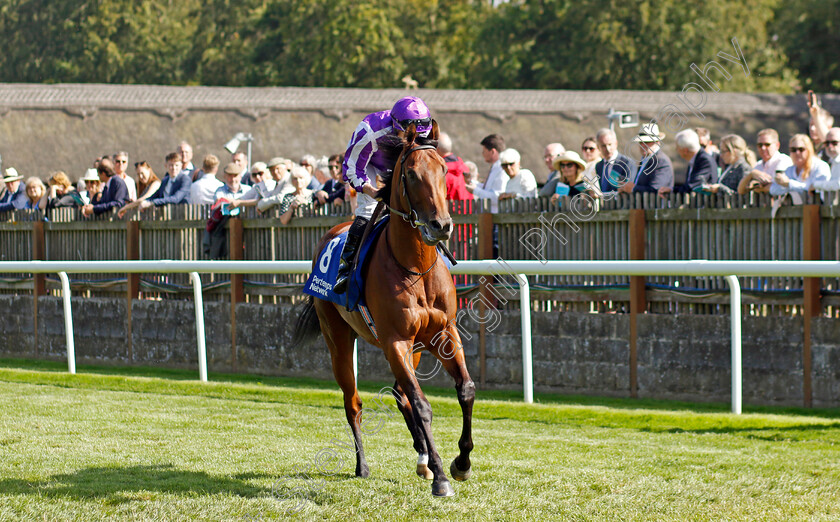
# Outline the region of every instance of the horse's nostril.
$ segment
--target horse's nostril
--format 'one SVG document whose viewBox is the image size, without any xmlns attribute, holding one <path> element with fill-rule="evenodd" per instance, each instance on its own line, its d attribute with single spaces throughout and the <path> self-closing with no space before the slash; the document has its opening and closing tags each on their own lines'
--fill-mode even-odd
<svg viewBox="0 0 840 522">
<path fill-rule="evenodd" d="M 431 220 L 429 224 L 434 231 L 438 231 L 442 230 L 443 226 L 441 222 L 438 220 Z"/>
</svg>

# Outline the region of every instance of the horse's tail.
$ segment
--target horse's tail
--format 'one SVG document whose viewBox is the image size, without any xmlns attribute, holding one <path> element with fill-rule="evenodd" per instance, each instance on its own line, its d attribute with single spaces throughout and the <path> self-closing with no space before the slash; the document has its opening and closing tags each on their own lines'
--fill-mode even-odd
<svg viewBox="0 0 840 522">
<path fill-rule="evenodd" d="M 302 311 L 298 317 L 292 335 L 291 344 L 290 348 L 294 348 L 314 340 L 321 333 L 319 320 L 314 307 L 314 297 L 310 296 Z"/>
</svg>

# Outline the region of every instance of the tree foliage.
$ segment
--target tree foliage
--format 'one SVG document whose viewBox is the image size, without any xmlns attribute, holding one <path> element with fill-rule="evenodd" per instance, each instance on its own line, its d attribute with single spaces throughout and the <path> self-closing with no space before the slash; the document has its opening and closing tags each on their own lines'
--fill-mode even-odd
<svg viewBox="0 0 840 522">
<path fill-rule="evenodd" d="M 727 63 L 733 78 L 721 87 L 726 90 L 791 92 L 802 86 L 825 90 L 840 88 L 840 70 L 832 52 L 840 42 L 840 0 L 756 0 L 744 4 L 725 0 L 688 3 L 676 0 L 601 0 L 582 2 L 571 0 L 516 0 L 495 6 L 486 0 L 120 0 L 0 0 L 0 82 L 82 82 L 229 85 L 280 85 L 350 87 L 400 87 L 403 76 L 410 75 L 426 88 L 632 89 L 679 89 L 694 77 L 689 64 L 705 65 L 721 51 L 733 54 L 732 37 L 738 40 L 752 75 L 735 74 L 738 66 Z"/>
<path fill-rule="evenodd" d="M 823 92 L 840 90 L 840 63 L 837 58 L 837 51 L 840 47 L 840 0 L 794 0 L 785 4 L 785 9 L 781 10 L 772 28 L 774 42 L 778 42 L 792 63 L 796 65 L 804 89 L 812 89 Z"/>
</svg>

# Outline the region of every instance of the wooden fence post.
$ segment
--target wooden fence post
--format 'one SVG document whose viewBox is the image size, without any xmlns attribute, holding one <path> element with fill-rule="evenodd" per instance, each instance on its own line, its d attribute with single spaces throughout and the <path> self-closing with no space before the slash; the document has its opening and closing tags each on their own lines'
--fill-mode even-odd
<svg viewBox="0 0 840 522">
<path fill-rule="evenodd" d="M 35 355 L 37 357 L 39 353 L 38 318 L 38 305 L 40 296 L 46 295 L 45 274 L 33 274 L 33 316 L 34 334 L 33 338 Z M 45 230 L 43 221 L 33 221 L 31 244 L 32 252 L 31 260 L 46 260 L 45 243 Z"/>
<path fill-rule="evenodd" d="M 629 341 L 629 367 L 630 395 L 634 398 L 638 397 L 637 362 L 638 347 L 637 342 L 638 333 L 637 326 L 638 314 L 644 313 L 646 309 L 645 276 L 630 276 L 630 315 L 629 320 L 630 324 Z M 629 214 L 629 228 L 630 260 L 645 260 L 645 209 L 630 209 Z"/>
<path fill-rule="evenodd" d="M 487 207 L 479 216 L 478 241 L 478 251 L 479 259 L 493 259 L 493 232 L 494 224 L 493 215 Z M 485 323 L 481 322 L 479 330 L 479 360 L 480 364 L 479 373 L 479 381 L 482 386 L 486 385 L 486 330 Z M 486 298 L 492 300 L 494 298 L 487 287 L 487 283 L 480 283 L 480 292 Z M 484 299 L 480 301 L 479 312 L 483 318 L 486 314 L 486 307 Z M 486 281 L 493 282 L 492 276 L 487 276 Z"/>
<path fill-rule="evenodd" d="M 804 309 L 803 320 L 804 325 L 802 361 L 803 365 L 803 399 L 804 407 L 812 407 L 812 365 L 811 342 L 812 318 L 821 315 L 822 309 L 820 300 L 821 296 L 821 278 L 803 278 Z M 803 260 L 821 260 L 820 215 L 820 205 L 816 204 L 803 205 Z"/>
<path fill-rule="evenodd" d="M 243 275 L 241 274 L 231 274 L 231 362 L 234 372 L 238 369 L 236 340 L 236 304 L 245 301 Z M 230 241 L 229 250 L 231 260 L 242 260 L 244 256 L 243 229 L 243 223 L 241 219 L 237 218 L 229 218 Z"/>
<path fill-rule="evenodd" d="M 129 362 L 133 362 L 132 317 L 132 310 L 133 300 L 139 299 L 139 288 L 140 274 L 134 273 L 127 274 L 126 313 L 126 325 L 128 357 Z M 127 221 L 126 248 L 126 260 L 140 260 L 140 221 Z"/>
</svg>

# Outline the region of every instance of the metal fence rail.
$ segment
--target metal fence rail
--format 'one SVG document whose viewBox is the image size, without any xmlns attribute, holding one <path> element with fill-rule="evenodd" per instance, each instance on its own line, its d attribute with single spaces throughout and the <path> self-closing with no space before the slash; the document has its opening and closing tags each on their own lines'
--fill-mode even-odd
<svg viewBox="0 0 840 522">
<path fill-rule="evenodd" d="M 531 331 L 529 286 L 526 275 L 596 275 L 600 274 L 634 276 L 658 275 L 695 277 L 700 276 L 724 276 L 730 286 L 732 304 L 730 308 L 732 367 L 732 413 L 741 413 L 741 382 L 740 287 L 736 276 L 840 277 L 840 262 L 814 261 L 796 262 L 740 261 L 594 261 L 587 263 L 576 261 L 515 261 L 483 260 L 461 262 L 451 270 L 454 275 L 488 275 L 506 272 L 516 276 L 520 287 L 524 401 L 533 403 L 533 387 L 531 349 Z M 193 285 L 196 310 L 196 327 L 200 380 L 207 381 L 206 354 L 204 332 L 203 303 L 199 273 L 270 274 L 309 274 L 311 261 L 297 261 L 126 261 L 61 262 L 57 261 L 0 262 L 0 272 L 13 273 L 58 273 L 61 279 L 67 344 L 68 367 L 69 373 L 75 373 L 75 363 L 72 316 L 68 273 L 152 273 L 189 274 Z"/>
<path fill-rule="evenodd" d="M 672 194 L 667 200 L 652 194 L 625 195 L 599 204 L 596 212 L 584 219 L 571 213 L 568 198 L 558 207 L 545 199 L 502 200 L 499 214 L 490 214 L 476 203 L 451 202 L 456 228 L 448 245 L 459 261 L 492 257 L 493 229 L 498 233 L 499 256 L 508 259 L 535 259 L 534 254 L 520 239 L 535 227 L 547 232 L 544 254 L 547 259 L 580 261 L 648 259 L 781 260 L 840 259 L 840 193 L 833 193 L 823 203 L 809 195 L 809 206 L 783 206 L 772 220 L 768 195 L 716 196 Z M 76 209 L 56 209 L 41 223 L 41 236 L 36 225 L 44 216 L 38 211 L 6 212 L 7 222 L 0 222 L 0 261 L 52 260 L 175 259 L 187 261 L 207 259 L 201 244 L 209 212 L 207 207 L 183 205 L 157 208 L 121 220 L 105 215 L 90 219 L 80 218 Z M 232 259 L 275 261 L 310 257 L 319 239 L 329 228 L 350 218 L 350 208 L 344 207 L 303 207 L 289 225 L 281 225 L 275 210 L 259 216 L 253 208 L 244 209 L 240 219 L 231 220 L 242 232 L 229 238 Z M 582 275 L 561 274 L 532 277 L 532 299 L 545 310 L 624 311 L 630 307 L 629 278 L 625 275 Z M 648 279 L 647 310 L 654 313 L 728 313 L 728 286 L 722 276 L 653 276 Z M 124 275 L 79 273 L 70 281 L 75 292 L 102 297 L 122 297 L 134 282 L 145 297 L 190 299 L 191 282 L 187 274 L 147 274 L 127 282 Z M 793 277 L 750 276 L 742 281 L 747 312 L 756 315 L 797 315 L 802 313 L 802 282 Z M 300 285 L 300 274 L 256 274 L 230 282 L 224 275 L 202 274 L 203 283 L 217 289 L 204 295 L 207 300 L 233 300 L 233 293 L 253 302 L 287 300 L 282 285 Z M 831 316 L 840 316 L 840 277 L 826 278 L 822 302 Z M 643 250 L 635 257 L 630 249 L 631 215 L 643 213 Z M 16 293 L 33 288 L 33 283 L 0 272 L 0 293 Z M 809 237 L 817 238 L 817 257 L 809 256 L 804 246 Z M 805 215 L 808 207 L 818 208 L 816 228 L 810 227 Z M 476 284 L 476 278 L 465 275 L 457 277 L 457 284 Z M 57 294 L 57 281 L 46 286 Z M 136 236 L 128 232 L 135 226 Z"/>
</svg>

